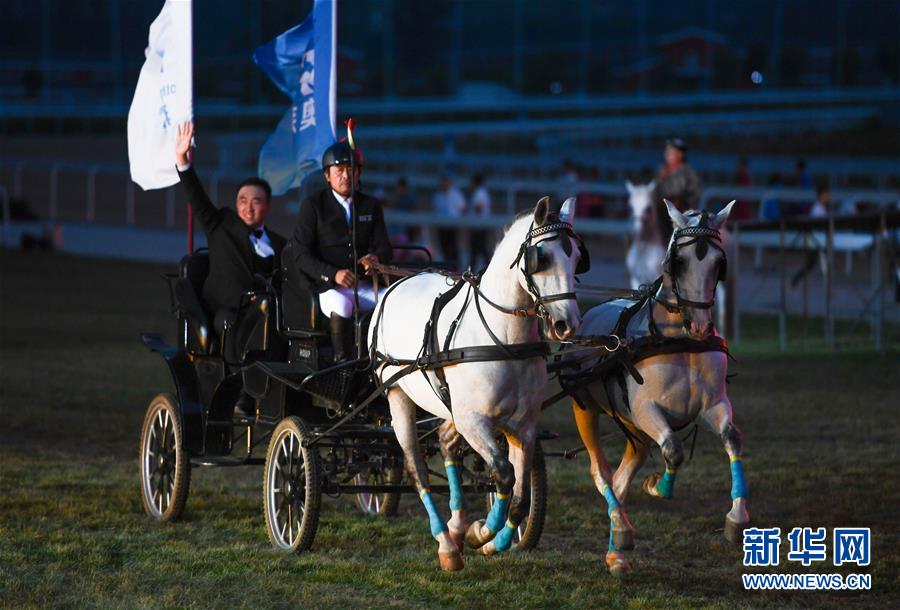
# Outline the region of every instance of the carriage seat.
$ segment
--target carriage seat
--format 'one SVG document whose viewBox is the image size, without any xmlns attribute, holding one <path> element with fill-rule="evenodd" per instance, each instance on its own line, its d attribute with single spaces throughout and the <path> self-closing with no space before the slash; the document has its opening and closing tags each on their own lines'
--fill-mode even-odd
<svg viewBox="0 0 900 610">
<path fill-rule="evenodd" d="M 184 348 L 193 354 L 210 355 L 221 353 L 221 341 L 220 330 L 215 327 L 213 313 L 202 299 L 203 286 L 209 273 L 210 265 L 208 251 L 201 249 L 182 257 L 178 278 L 173 280 L 173 295 L 176 308 L 187 327 L 183 335 Z M 240 336 L 227 335 L 226 342 L 230 361 L 243 361 L 249 352 L 261 352 L 266 350 L 268 346 L 266 327 L 269 323 L 268 306 L 270 298 L 262 301 L 257 301 L 258 307 L 245 309 L 237 314 L 242 319 Z M 265 281 L 259 279 L 257 289 L 263 289 Z"/>
<path fill-rule="evenodd" d="M 212 325 L 212 315 L 205 306 L 201 298 L 203 285 L 209 273 L 210 265 L 208 252 L 204 250 L 198 250 L 183 257 L 180 263 L 178 278 L 174 282 L 174 296 L 176 307 L 184 319 L 187 326 L 187 332 L 184 338 L 186 343 L 185 348 L 194 353 L 207 354 L 214 353 L 218 343 L 218 339 Z"/>
<path fill-rule="evenodd" d="M 297 266 L 293 252 L 294 245 L 291 240 L 283 249 L 281 259 L 281 291 L 282 327 L 289 335 L 291 331 L 299 331 L 311 336 L 325 336 L 327 324 L 319 306 L 318 295 L 307 287 L 309 283 L 303 279 L 303 271 Z"/>
</svg>

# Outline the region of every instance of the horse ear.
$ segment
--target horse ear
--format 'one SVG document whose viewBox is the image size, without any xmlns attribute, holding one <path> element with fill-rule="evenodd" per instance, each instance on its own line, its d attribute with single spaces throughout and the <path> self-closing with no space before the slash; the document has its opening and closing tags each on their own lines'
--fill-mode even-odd
<svg viewBox="0 0 900 610">
<path fill-rule="evenodd" d="M 717 230 L 721 228 L 724 224 L 729 216 L 733 206 L 734 206 L 737 201 L 733 200 L 723 208 L 712 220 L 711 224 L 713 228 Z"/>
<path fill-rule="evenodd" d="M 629 194 L 633 194 L 635 188 L 633 184 L 630 180 L 626 180 L 625 185 L 627 190 Z"/>
<path fill-rule="evenodd" d="M 560 212 L 560 219 L 564 222 L 571 224 L 574 222 L 575 210 L 575 204 L 576 200 L 575 197 L 568 197 L 563 203 Z"/>
<path fill-rule="evenodd" d="M 651 181 L 647 186 L 650 191 L 652 191 L 655 189 L 656 185 L 656 180 L 651 180 Z"/>
<path fill-rule="evenodd" d="M 672 220 L 673 224 L 676 229 L 684 228 L 687 224 L 687 220 L 681 212 L 669 200 L 665 199 L 664 200 L 670 219 Z"/>
<path fill-rule="evenodd" d="M 544 196 L 538 201 L 534 211 L 534 218 L 535 226 L 540 226 L 544 224 L 549 213 L 549 204 L 550 200 L 549 196 Z"/>
</svg>

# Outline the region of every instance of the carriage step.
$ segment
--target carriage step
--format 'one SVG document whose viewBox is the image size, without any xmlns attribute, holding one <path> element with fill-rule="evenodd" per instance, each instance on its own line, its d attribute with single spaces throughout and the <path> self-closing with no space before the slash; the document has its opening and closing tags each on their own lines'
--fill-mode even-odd
<svg viewBox="0 0 900 610">
<path fill-rule="evenodd" d="M 233 419 L 229 420 L 207 420 L 207 427 L 218 426 L 222 427 L 243 426 L 252 426 L 256 424 L 256 419 L 235 415 Z"/>
<path fill-rule="evenodd" d="M 221 457 L 195 458 L 191 460 L 192 466 L 199 467 L 232 467 L 250 465 L 262 465 L 266 462 L 264 458 L 241 458 L 226 456 Z"/>
</svg>

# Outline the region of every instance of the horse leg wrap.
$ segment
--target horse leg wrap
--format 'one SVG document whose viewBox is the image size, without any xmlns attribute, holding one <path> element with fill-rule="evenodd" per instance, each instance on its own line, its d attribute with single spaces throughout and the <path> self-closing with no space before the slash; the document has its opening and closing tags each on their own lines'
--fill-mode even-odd
<svg viewBox="0 0 900 610">
<path fill-rule="evenodd" d="M 507 516 L 507 511 L 509 503 L 509 497 L 503 494 L 497 493 L 496 498 L 492 506 L 491 510 L 486 519 L 485 525 L 491 533 L 496 533 L 502 528 Z"/>
<path fill-rule="evenodd" d="M 500 531 L 494 538 L 492 542 L 495 549 L 499 552 L 506 551 L 511 547 L 514 535 L 517 530 L 517 526 L 513 525 L 511 521 L 507 520 L 504 527 Z"/>
<path fill-rule="evenodd" d="M 609 485 L 603 485 L 602 489 L 602 493 L 608 505 L 608 515 L 612 516 L 613 512 L 621 508 L 621 506 L 615 495 L 614 491 L 612 489 Z"/>
<path fill-rule="evenodd" d="M 610 486 L 604 485 L 602 491 L 608 505 L 608 514 L 610 518 L 610 550 L 618 551 L 619 549 L 629 550 L 634 548 L 634 542 L 633 529 L 619 503 L 613 491 Z"/>
<path fill-rule="evenodd" d="M 748 496 L 749 490 L 745 480 L 741 457 L 739 456 L 730 457 L 730 466 L 732 482 L 731 495 L 732 499 L 745 498 Z"/>
<path fill-rule="evenodd" d="M 420 492 L 420 497 L 425 507 L 428 514 L 432 536 L 437 537 L 443 532 L 447 531 L 447 527 L 440 515 L 428 488 L 423 488 Z"/>
<path fill-rule="evenodd" d="M 674 470 L 670 469 L 667 465 L 665 472 L 656 484 L 657 491 L 665 498 L 671 498 L 673 494 L 676 474 Z"/>
<path fill-rule="evenodd" d="M 463 495 L 461 478 L 457 467 L 454 460 L 449 459 L 445 461 L 445 469 L 450 490 L 449 508 L 454 511 L 463 509 Z"/>
</svg>

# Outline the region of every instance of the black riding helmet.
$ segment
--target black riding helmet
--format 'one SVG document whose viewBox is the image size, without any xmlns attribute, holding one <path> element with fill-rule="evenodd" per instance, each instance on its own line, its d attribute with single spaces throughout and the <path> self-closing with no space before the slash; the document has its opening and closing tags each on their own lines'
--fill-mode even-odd
<svg viewBox="0 0 900 610">
<path fill-rule="evenodd" d="M 347 141 L 341 141 L 334 144 L 325 150 L 322 159 L 322 168 L 325 172 L 331 165 L 349 165 L 351 162 L 351 156 L 354 152 Z M 355 152 L 356 156 L 356 167 L 362 167 L 363 163 L 361 152 L 357 149 Z"/>
</svg>

